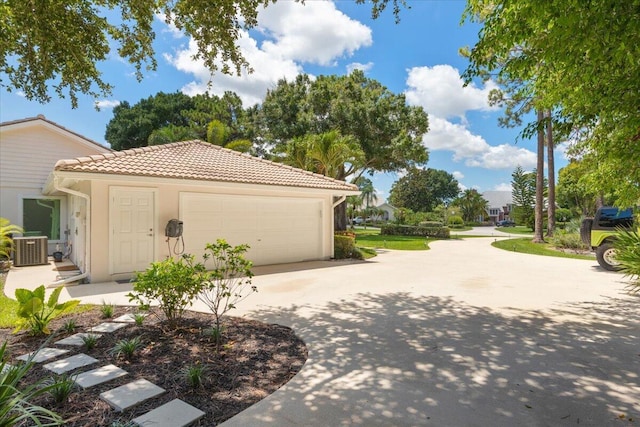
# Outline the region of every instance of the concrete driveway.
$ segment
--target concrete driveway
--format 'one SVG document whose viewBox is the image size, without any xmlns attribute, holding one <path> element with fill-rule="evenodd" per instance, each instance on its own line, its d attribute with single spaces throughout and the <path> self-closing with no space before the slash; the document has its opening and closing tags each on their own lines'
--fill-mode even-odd
<svg viewBox="0 0 640 427">
<path fill-rule="evenodd" d="M 621 275 L 600 270 L 596 262 L 527 255 L 499 250 L 489 246 L 494 237 L 432 242 L 430 251 L 402 252 L 390 250 L 367 262 L 319 262 L 296 266 L 257 268 L 254 283 L 260 289 L 231 313 L 290 326 L 308 345 L 309 359 L 299 374 L 277 392 L 226 422 L 224 426 L 421 426 L 603 426 L 634 425 L 640 421 L 640 299 L 626 294 Z M 66 296 L 96 302 L 120 302 L 126 289 L 96 286 L 68 287 Z"/>
</svg>

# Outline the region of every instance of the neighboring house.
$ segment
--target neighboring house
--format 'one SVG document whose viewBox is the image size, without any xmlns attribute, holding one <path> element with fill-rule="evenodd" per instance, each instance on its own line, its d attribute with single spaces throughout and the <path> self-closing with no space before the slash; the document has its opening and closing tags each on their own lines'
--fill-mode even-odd
<svg viewBox="0 0 640 427">
<path fill-rule="evenodd" d="M 397 209 L 391 205 L 385 202 L 377 206 L 377 209 L 379 209 L 381 213 L 380 215 L 380 219 L 386 221 L 394 221 L 395 219 L 395 213 Z"/>
<path fill-rule="evenodd" d="M 356 186 L 320 175 L 254 157 L 200 141 L 188 141 L 57 161 L 43 191 L 49 198 L 68 197 L 70 207 L 66 213 L 75 225 L 72 234 L 85 237 L 82 246 L 77 241 L 74 260 L 91 282 L 127 280 L 137 271 L 145 270 L 151 262 L 184 253 L 202 255 L 206 244 L 223 238 L 233 245 L 245 243 L 251 246 L 246 256 L 256 265 L 273 264 L 332 258 L 333 252 L 334 208 L 347 196 L 361 193 Z M 165 227 L 173 218 L 183 222 L 182 238 L 165 236 Z"/>
<path fill-rule="evenodd" d="M 483 198 L 488 201 L 489 210 L 488 208 L 489 221 L 494 223 L 506 219 L 511 219 L 510 215 L 513 207 L 512 195 L 512 191 L 487 191 L 482 194 Z"/>
<path fill-rule="evenodd" d="M 65 128 L 41 116 L 0 123 L 0 216 L 8 219 L 11 223 L 23 227 L 26 236 L 48 236 L 48 254 L 54 252 L 58 246 L 62 251 L 72 247 L 64 245 L 75 240 L 78 230 L 75 224 L 78 219 L 68 216 L 72 211 L 67 194 L 44 195 L 42 190 L 48 177 L 57 161 L 62 158 L 87 156 L 111 152 L 110 149 Z"/>
</svg>

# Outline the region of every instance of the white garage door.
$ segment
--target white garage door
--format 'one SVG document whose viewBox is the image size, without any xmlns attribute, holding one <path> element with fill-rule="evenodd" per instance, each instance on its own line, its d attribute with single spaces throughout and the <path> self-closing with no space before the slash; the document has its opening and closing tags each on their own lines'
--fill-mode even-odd
<svg viewBox="0 0 640 427">
<path fill-rule="evenodd" d="M 180 193 L 180 218 L 184 223 L 185 251 L 200 257 L 207 243 L 215 243 L 216 239 L 223 238 L 233 245 L 245 243 L 251 245 L 246 257 L 256 265 L 263 265 L 317 259 L 322 258 L 322 200 L 255 196 L 223 195 L 195 193 Z"/>
</svg>

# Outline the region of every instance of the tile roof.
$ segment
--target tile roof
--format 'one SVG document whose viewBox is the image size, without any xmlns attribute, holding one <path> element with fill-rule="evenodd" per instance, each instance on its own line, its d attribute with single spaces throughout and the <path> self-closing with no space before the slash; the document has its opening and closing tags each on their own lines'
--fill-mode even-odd
<svg viewBox="0 0 640 427">
<path fill-rule="evenodd" d="M 155 146 L 151 146 L 58 161 L 53 170 L 106 174 L 155 177 L 210 181 L 273 185 L 346 191 L 357 191 L 357 186 L 304 170 L 262 159 L 197 140 L 193 140 Z"/>
</svg>

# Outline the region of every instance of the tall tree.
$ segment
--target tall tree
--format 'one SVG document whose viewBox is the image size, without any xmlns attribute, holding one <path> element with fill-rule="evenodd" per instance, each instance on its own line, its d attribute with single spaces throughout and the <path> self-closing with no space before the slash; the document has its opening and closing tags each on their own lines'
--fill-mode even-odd
<svg viewBox="0 0 640 427">
<path fill-rule="evenodd" d="M 336 130 L 343 136 L 352 138 L 364 154 L 363 161 L 354 172 L 356 178 L 365 172 L 384 171 L 394 171 L 425 163 L 429 155 L 422 142 L 422 135 L 428 131 L 428 116 L 421 107 L 408 106 L 404 95 L 393 93 L 376 81 L 366 77 L 362 71 L 357 70 L 346 76 L 320 76 L 313 80 L 306 76 L 298 76 L 292 83 L 282 79 L 274 90 L 268 92 L 259 110 L 260 127 L 256 138 L 264 145 L 274 148 L 276 152 L 286 151 L 285 147 L 308 134 L 323 134 Z M 344 203 L 336 207 L 335 222 L 337 231 L 346 229 L 346 209 Z"/>
<path fill-rule="evenodd" d="M 559 170 L 557 190 L 557 199 L 560 206 L 568 208 L 572 211 L 574 215 L 591 216 L 595 214 L 597 207 L 597 202 L 599 191 L 593 191 L 585 184 L 584 179 L 589 172 L 589 165 L 580 161 L 572 160 L 563 168 Z"/>
<path fill-rule="evenodd" d="M 410 209 L 415 212 L 430 212 L 437 206 L 451 200 L 457 196 L 459 192 L 459 183 L 453 176 L 444 170 L 411 168 L 408 173 L 393 184 L 390 191 L 389 202 L 396 207 L 402 207 Z"/>
<path fill-rule="evenodd" d="M 375 188 L 372 181 L 370 179 L 360 176 L 356 183 L 361 192 L 361 197 L 367 211 L 374 206 L 378 199 Z"/>
<path fill-rule="evenodd" d="M 468 0 L 464 19 L 481 22 L 482 26 L 478 41 L 469 53 L 470 63 L 464 75 L 468 82 L 476 76 L 497 75 L 500 79 L 522 81 L 528 93 L 536 95 L 536 109 L 555 108 L 565 121 L 588 137 L 583 140 L 584 152 L 596 160 L 591 174 L 609 178 L 608 185 L 616 192 L 620 204 L 635 204 L 640 197 L 640 167 L 633 167 L 640 164 L 640 116 L 638 112 L 637 95 L 640 91 L 640 62 L 636 60 L 640 55 L 640 2 L 636 0 L 625 2 L 593 2 L 578 0 L 553 0 L 545 2 L 526 0 L 515 2 L 504 0 Z M 532 121 L 533 128 L 537 127 L 536 121 Z"/>
<path fill-rule="evenodd" d="M 60 98 L 68 95 L 75 109 L 79 93 L 98 97 L 110 94 L 113 85 L 104 80 L 98 64 L 114 54 L 135 66 L 137 80 L 141 80 L 145 72 L 157 69 L 154 44 L 156 34 L 153 25 L 155 19 L 161 19 L 193 39 L 197 50 L 191 58 L 195 61 L 202 60 L 209 70 L 240 74 L 243 69 L 251 71 L 250 65 L 244 57 L 237 42 L 242 31 L 255 27 L 259 9 L 275 2 L 275 0 L 142 0 L 134 1 L 113 0 L 61 1 L 3 1 L 0 6 L 0 73 L 9 77 L 9 89 L 23 92 L 27 99 L 47 103 L 50 99 L 50 86 Z M 398 18 L 401 7 L 405 7 L 405 0 L 370 0 L 373 18 L 377 18 L 390 2 L 393 6 L 393 12 Z M 366 0 L 356 0 L 357 4 Z"/>
<path fill-rule="evenodd" d="M 513 217 L 517 223 L 533 227 L 534 223 L 534 212 L 536 188 L 536 173 L 525 172 L 519 164 L 512 174 L 512 197 L 514 208 Z"/>
<path fill-rule="evenodd" d="M 543 231 L 544 191 L 544 149 L 545 135 L 543 125 L 544 127 L 544 114 L 542 110 L 538 110 L 537 113 L 538 122 L 537 139 L 537 157 L 536 180 L 535 213 L 534 237 L 532 241 L 535 243 L 543 243 L 544 241 Z"/>
<path fill-rule="evenodd" d="M 473 222 L 478 220 L 478 218 L 486 216 L 489 207 L 488 202 L 476 189 L 467 189 L 456 199 L 451 203 L 455 206 L 459 207 L 463 218 L 465 222 Z"/>
<path fill-rule="evenodd" d="M 549 109 L 546 114 L 547 120 L 545 124 L 546 128 L 547 162 L 548 178 L 547 227 L 547 236 L 551 237 L 554 235 L 556 219 L 556 196 L 555 173 L 555 168 L 554 151 L 555 147 L 553 134 L 552 115 Z"/>
</svg>

